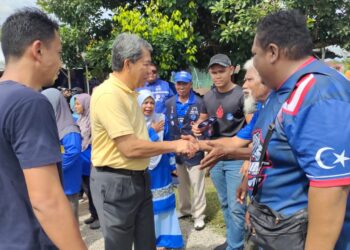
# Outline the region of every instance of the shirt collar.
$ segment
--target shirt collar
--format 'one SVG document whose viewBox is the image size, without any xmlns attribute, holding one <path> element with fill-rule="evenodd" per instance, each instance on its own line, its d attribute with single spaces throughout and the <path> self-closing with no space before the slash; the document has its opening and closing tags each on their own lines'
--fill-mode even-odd
<svg viewBox="0 0 350 250">
<path fill-rule="evenodd" d="M 306 61 L 298 67 L 298 68 L 281 86 L 278 90 L 276 90 L 277 97 L 278 99 L 281 103 L 285 101 L 285 94 L 287 93 L 291 93 L 294 89 L 295 88 L 297 83 L 303 75 L 309 74 L 311 72 L 315 71 L 315 67 L 317 68 L 318 64 L 319 66 L 319 62 L 320 61 L 316 60 L 313 56 Z"/>
<path fill-rule="evenodd" d="M 291 89 L 291 88 L 295 88 L 294 87 L 295 82 L 292 79 L 297 75 L 299 75 L 298 72 L 304 71 L 302 70 L 313 62 L 318 60 L 311 56 L 296 69 L 284 82 L 280 84 L 276 91 L 278 92 Z"/>
<path fill-rule="evenodd" d="M 126 92 L 132 94 L 136 94 L 134 95 L 138 94 L 133 90 L 132 90 L 124 83 L 118 78 L 114 75 L 111 73 L 110 73 L 108 81 L 109 83 L 121 89 Z"/>
<path fill-rule="evenodd" d="M 187 99 L 186 103 L 183 103 L 179 101 L 179 96 L 180 95 L 176 94 L 176 102 L 179 103 L 184 104 L 188 104 L 190 105 L 195 103 L 195 95 L 191 89 L 190 94 L 188 100 Z"/>
</svg>

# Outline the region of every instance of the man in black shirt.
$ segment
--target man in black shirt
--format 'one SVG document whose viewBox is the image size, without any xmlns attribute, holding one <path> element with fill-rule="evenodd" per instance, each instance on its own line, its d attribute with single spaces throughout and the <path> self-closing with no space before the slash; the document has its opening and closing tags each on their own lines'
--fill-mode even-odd
<svg viewBox="0 0 350 250">
<path fill-rule="evenodd" d="M 208 66 L 209 71 L 215 87 L 208 91 L 203 98 L 203 106 L 198 124 L 209 117 L 215 116 L 217 120 L 213 125 L 210 133 L 211 139 L 215 139 L 223 137 L 233 137 L 242 127 L 245 123 L 245 117 L 243 109 L 244 99 L 243 91 L 241 87 L 233 83 L 231 79 L 234 69 L 228 56 L 223 54 L 217 54 L 212 57 Z M 238 203 L 235 199 L 235 192 L 240 183 L 241 179 L 240 169 L 244 161 L 230 160 L 224 160 L 219 162 L 211 169 L 210 174 L 212 180 L 217 190 L 219 201 L 220 201 L 226 225 L 227 250 L 239 249 L 243 249 L 244 235 L 244 226 L 245 206 Z M 201 135 L 202 131 L 197 126 L 193 126 L 192 132 L 197 136 Z"/>
</svg>

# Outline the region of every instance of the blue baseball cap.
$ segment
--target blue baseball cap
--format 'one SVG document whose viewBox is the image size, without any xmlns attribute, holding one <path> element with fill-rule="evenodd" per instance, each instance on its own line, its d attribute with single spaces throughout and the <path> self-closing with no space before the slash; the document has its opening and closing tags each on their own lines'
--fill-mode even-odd
<svg viewBox="0 0 350 250">
<path fill-rule="evenodd" d="M 185 71 L 179 71 L 181 72 L 177 72 L 174 77 L 174 81 L 177 82 L 183 82 L 188 83 L 192 82 L 192 76 L 189 72 Z"/>
</svg>

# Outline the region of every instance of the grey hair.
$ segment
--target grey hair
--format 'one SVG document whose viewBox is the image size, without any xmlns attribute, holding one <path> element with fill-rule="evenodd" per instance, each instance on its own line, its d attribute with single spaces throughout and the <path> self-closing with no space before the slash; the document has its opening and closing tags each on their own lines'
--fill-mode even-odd
<svg viewBox="0 0 350 250">
<path fill-rule="evenodd" d="M 152 46 L 145 40 L 134 34 L 126 33 L 122 33 L 118 35 L 113 44 L 112 51 L 112 70 L 119 72 L 123 69 L 125 60 L 128 59 L 133 63 L 140 59 L 142 55 L 142 50 L 145 49 L 152 53 L 153 49 Z"/>
<path fill-rule="evenodd" d="M 244 71 L 245 69 L 246 71 L 252 69 L 256 70 L 254 66 L 253 59 L 253 58 L 250 59 L 245 62 L 243 69 L 244 67 Z"/>
</svg>

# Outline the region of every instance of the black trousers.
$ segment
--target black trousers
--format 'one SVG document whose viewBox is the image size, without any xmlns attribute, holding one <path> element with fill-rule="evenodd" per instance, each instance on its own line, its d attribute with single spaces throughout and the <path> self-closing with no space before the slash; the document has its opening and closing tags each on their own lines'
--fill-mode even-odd
<svg viewBox="0 0 350 250">
<path fill-rule="evenodd" d="M 90 213 L 93 218 L 98 219 L 98 215 L 95 207 L 93 201 L 91 194 L 90 181 L 90 176 L 84 176 L 83 174 L 82 179 L 82 187 L 83 191 L 87 194 L 89 205 L 89 209 Z"/>
<path fill-rule="evenodd" d="M 105 250 L 131 250 L 134 242 L 134 250 L 156 250 L 152 196 L 150 185 L 149 175 L 146 171 L 140 172 L 128 171 L 114 172 L 98 170 L 92 168 L 90 180 L 92 195 L 98 214 L 105 243 Z"/>
</svg>

